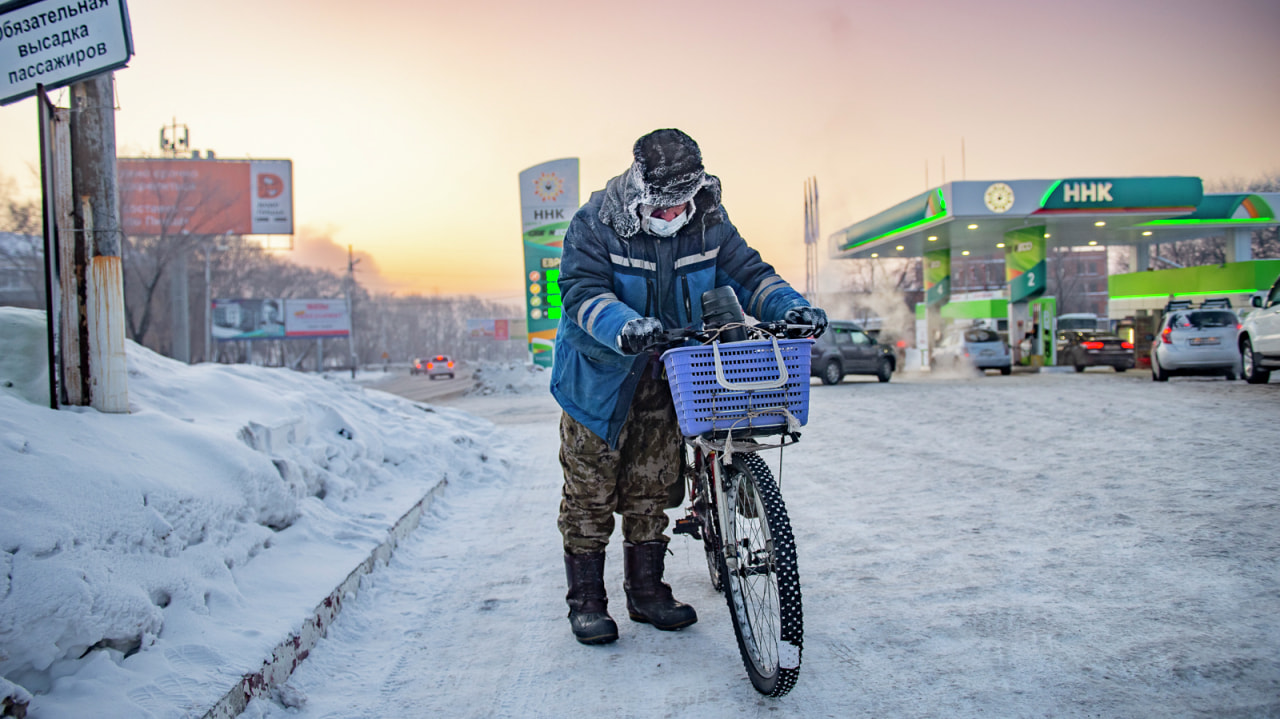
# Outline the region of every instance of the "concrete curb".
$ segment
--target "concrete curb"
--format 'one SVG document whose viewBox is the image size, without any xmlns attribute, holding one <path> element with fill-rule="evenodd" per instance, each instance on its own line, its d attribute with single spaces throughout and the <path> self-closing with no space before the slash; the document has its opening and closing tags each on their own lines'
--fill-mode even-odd
<svg viewBox="0 0 1280 719">
<path fill-rule="evenodd" d="M 307 617 L 299 631 L 292 633 L 275 647 L 270 658 L 264 661 L 260 669 L 246 675 L 203 715 L 202 719 L 233 719 L 241 714 L 252 699 L 266 695 L 285 681 L 325 634 L 328 627 L 340 613 L 348 596 L 354 598 L 358 593 L 360 580 L 374 570 L 379 563 L 385 565 L 399 543 L 419 525 L 421 517 L 448 483 L 443 478 L 403 515 L 388 531 L 387 539 L 376 547 Z"/>
</svg>

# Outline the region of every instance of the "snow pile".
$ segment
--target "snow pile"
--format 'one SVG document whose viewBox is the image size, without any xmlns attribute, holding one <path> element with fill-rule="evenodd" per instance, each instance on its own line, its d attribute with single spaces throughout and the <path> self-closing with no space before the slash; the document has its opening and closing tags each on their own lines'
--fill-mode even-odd
<svg viewBox="0 0 1280 719">
<path fill-rule="evenodd" d="M 514 361 L 506 363 L 479 363 L 473 371 L 474 385 L 466 394 L 482 396 L 497 394 L 520 395 L 549 392 L 550 372 L 538 365 Z"/>
<path fill-rule="evenodd" d="M 47 341 L 45 316 L 43 312 L 13 308 L 0 308 L 1 315 L 0 328 L 0 394 L 16 396 L 32 403 L 49 405 L 49 381 L 47 367 Z M 40 358 L 39 363 L 30 359 L 36 357 Z"/>
<path fill-rule="evenodd" d="M 133 344 L 127 345 L 130 414 L 111 415 L 76 407 L 55 411 L 47 407 L 43 313 L 0 307 L 0 543 L 0 677 L 32 692 L 46 716 L 99 716 L 105 701 L 120 716 L 171 715 L 210 706 L 241 674 L 258 667 L 280 641 L 381 542 L 396 519 L 442 480 L 466 483 L 502 470 L 485 449 L 494 426 L 464 413 L 409 402 L 341 379 L 250 366 L 184 365 Z"/>
</svg>

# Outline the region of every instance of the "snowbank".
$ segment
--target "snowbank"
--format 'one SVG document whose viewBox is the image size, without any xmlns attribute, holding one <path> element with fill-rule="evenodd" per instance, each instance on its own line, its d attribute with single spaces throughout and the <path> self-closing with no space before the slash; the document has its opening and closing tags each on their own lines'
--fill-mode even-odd
<svg viewBox="0 0 1280 719">
<path fill-rule="evenodd" d="M 550 371 L 538 365 L 519 362 L 479 364 L 473 372 L 474 387 L 467 392 L 468 395 L 485 396 L 496 394 L 524 395 L 536 393 L 545 394 L 549 391 Z"/>
<path fill-rule="evenodd" d="M 381 541 L 396 518 L 439 483 L 477 481 L 496 469 L 485 446 L 493 425 L 463 413 L 406 401 L 344 380 L 250 366 L 185 365 L 128 344 L 130 414 L 111 415 L 77 407 L 55 411 L 47 408 L 43 313 L 0 307 L 0 552 L 0 676 L 36 694 L 46 716 L 102 716 L 101 706 L 111 705 L 113 716 L 168 716 L 208 707 L 244 673 L 259 666 L 275 645 Z"/>
</svg>

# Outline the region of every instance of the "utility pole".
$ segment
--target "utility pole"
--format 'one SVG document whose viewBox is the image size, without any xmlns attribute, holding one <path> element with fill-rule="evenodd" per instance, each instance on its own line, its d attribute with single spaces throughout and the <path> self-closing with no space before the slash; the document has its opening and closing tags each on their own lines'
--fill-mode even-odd
<svg viewBox="0 0 1280 719">
<path fill-rule="evenodd" d="M 220 252 L 228 250 L 232 232 L 230 230 L 219 236 L 215 236 L 222 240 L 222 244 L 215 244 L 214 238 L 206 238 L 203 248 L 204 252 L 204 358 L 206 362 L 214 362 L 217 354 L 213 351 L 212 328 L 211 259 L 212 252 L 215 250 Z"/>
<path fill-rule="evenodd" d="M 173 359 L 185 363 L 191 363 L 191 330 L 189 298 L 188 256 L 191 237 L 185 228 L 179 236 L 179 248 L 168 269 L 170 282 L 170 296 L 173 319 L 172 343 L 170 355 Z"/>
<path fill-rule="evenodd" d="M 192 237 L 184 228 L 178 238 L 177 252 L 168 269 L 169 277 L 173 340 L 170 355 L 173 359 L 186 363 L 192 362 L 191 339 L 191 328 L 188 263 L 190 254 L 196 240 L 207 244 L 209 237 Z M 189 128 L 185 124 L 179 125 L 174 117 L 172 125 L 162 127 L 160 131 L 160 146 L 162 151 L 168 152 L 171 158 L 176 158 L 179 152 L 186 153 L 190 148 Z M 193 155 L 193 159 L 200 154 L 198 150 Z"/>
<path fill-rule="evenodd" d="M 353 380 L 356 376 L 358 362 L 354 334 L 354 311 L 353 303 L 354 269 L 359 260 L 354 259 L 352 245 L 348 246 L 348 268 L 345 286 L 345 295 L 346 307 L 350 326 L 348 336 L 349 361 Z"/>
<path fill-rule="evenodd" d="M 84 319 L 80 327 L 82 356 L 90 406 L 102 412 L 128 413 L 128 398 L 122 264 L 122 233 L 119 217 L 119 195 L 116 180 L 116 150 L 114 116 L 113 73 L 104 72 L 71 85 L 71 116 L 70 129 L 76 244 L 84 243 L 84 257 L 88 258 Z"/>
<path fill-rule="evenodd" d="M 207 242 L 204 248 L 204 300 L 203 304 L 204 356 L 205 362 L 212 362 L 214 355 L 212 348 L 211 297 L 211 247 Z"/>
<path fill-rule="evenodd" d="M 821 304 L 819 296 L 818 249 L 820 232 L 819 227 L 818 196 L 818 190 L 816 178 L 808 178 L 805 185 L 805 226 L 806 274 L 805 295 L 810 302 L 816 305 Z"/>
</svg>

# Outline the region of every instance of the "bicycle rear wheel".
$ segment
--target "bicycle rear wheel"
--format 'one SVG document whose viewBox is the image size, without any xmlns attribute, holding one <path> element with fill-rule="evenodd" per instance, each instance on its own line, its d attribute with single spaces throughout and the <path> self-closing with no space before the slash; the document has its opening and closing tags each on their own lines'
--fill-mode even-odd
<svg viewBox="0 0 1280 719">
<path fill-rule="evenodd" d="M 693 513 L 698 519 L 712 587 L 718 592 L 723 591 L 723 581 L 721 569 L 721 542 L 710 475 L 712 457 L 696 447 L 693 451 L 693 467 L 694 479 L 691 491 Z"/>
<path fill-rule="evenodd" d="M 777 697 L 789 692 L 798 678 L 803 638 L 803 617 L 794 538 L 783 500 L 764 460 L 751 452 L 735 456 L 732 464 L 724 467 L 724 501 L 719 510 L 723 520 L 723 576 L 726 597 L 744 664 L 753 686 L 762 694 Z"/>
</svg>

